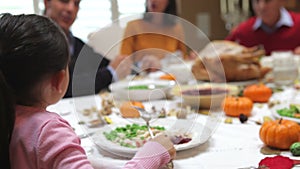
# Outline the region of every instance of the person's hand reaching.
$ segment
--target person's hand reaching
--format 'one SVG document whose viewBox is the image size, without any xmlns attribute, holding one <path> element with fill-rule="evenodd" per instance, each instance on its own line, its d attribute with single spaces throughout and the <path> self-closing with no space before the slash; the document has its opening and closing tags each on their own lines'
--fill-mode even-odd
<svg viewBox="0 0 300 169">
<path fill-rule="evenodd" d="M 160 60 L 156 57 L 152 55 L 146 55 L 146 57 L 145 55 L 141 61 L 141 69 L 146 71 L 147 72 L 153 72 L 158 70 L 161 69 L 161 65 Z"/>
<path fill-rule="evenodd" d="M 294 54 L 299 55 L 300 55 L 300 46 L 296 47 L 294 50 Z"/>
<path fill-rule="evenodd" d="M 126 56 L 128 55 L 118 55 L 115 59 L 111 61 L 109 65 L 114 69 L 117 75 L 119 80 L 124 78 L 131 73 L 131 66 L 133 63 L 131 59 L 129 59 L 131 58 Z"/>
</svg>

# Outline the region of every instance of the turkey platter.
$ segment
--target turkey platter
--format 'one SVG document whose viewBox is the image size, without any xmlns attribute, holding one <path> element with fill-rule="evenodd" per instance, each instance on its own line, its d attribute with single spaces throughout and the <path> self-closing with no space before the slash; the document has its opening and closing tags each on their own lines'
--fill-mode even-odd
<svg viewBox="0 0 300 169">
<path fill-rule="evenodd" d="M 233 82 L 250 80 L 263 78 L 270 70 L 270 68 L 264 67 L 261 66 L 259 60 L 265 53 L 265 51 L 256 46 L 254 47 L 248 48 L 231 41 L 220 40 L 218 41 L 214 41 L 210 43 L 199 53 L 199 57 L 197 58 L 192 66 L 192 72 L 196 79 L 198 80 L 214 82 Z"/>
</svg>

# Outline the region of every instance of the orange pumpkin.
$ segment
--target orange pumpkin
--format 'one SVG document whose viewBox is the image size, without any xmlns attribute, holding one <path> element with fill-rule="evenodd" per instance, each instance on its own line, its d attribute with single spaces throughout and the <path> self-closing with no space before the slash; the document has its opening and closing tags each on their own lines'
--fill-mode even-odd
<svg viewBox="0 0 300 169">
<path fill-rule="evenodd" d="M 250 117 L 253 106 L 253 103 L 249 98 L 245 97 L 235 97 L 229 96 L 224 99 L 222 104 L 223 110 L 224 111 L 226 115 L 231 116 L 237 117 L 241 114 L 243 114 Z"/>
<path fill-rule="evenodd" d="M 272 95 L 272 90 L 270 88 L 263 84 L 253 84 L 255 85 L 250 85 L 245 88 L 243 92 L 243 96 L 246 97 L 250 98 L 253 102 L 268 102 L 269 99 Z"/>
<path fill-rule="evenodd" d="M 295 122 L 290 120 L 280 119 L 279 120 L 271 121 L 264 122 L 260 129 L 259 135 L 262 142 L 268 146 L 279 149 L 289 149 L 290 146 L 295 142 L 299 141 L 300 131 L 300 126 Z"/>
</svg>

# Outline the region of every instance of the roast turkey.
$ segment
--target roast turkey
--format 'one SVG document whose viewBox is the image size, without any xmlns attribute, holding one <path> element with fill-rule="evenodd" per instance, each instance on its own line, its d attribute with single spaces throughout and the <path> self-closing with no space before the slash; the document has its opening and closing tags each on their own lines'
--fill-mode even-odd
<svg viewBox="0 0 300 169">
<path fill-rule="evenodd" d="M 259 58 L 264 55 L 265 51 L 258 46 L 248 48 L 231 41 L 220 40 L 218 41 L 213 41 L 207 45 L 200 53 L 199 51 L 199 57 L 197 58 L 192 66 L 192 72 L 197 80 L 201 80 L 213 82 L 228 82 L 243 81 L 263 78 L 270 70 L 270 68 L 260 66 Z"/>
</svg>

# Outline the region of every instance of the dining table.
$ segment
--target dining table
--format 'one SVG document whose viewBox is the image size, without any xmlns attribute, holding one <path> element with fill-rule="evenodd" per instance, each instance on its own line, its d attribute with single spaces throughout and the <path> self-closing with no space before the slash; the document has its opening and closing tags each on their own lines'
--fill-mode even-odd
<svg viewBox="0 0 300 169">
<path fill-rule="evenodd" d="M 202 126 L 199 130 L 195 127 L 194 131 L 198 132 L 200 141 L 189 147 L 183 148 L 177 151 L 176 157 L 173 161 L 174 169 L 244 169 L 257 168 L 260 161 L 265 158 L 280 155 L 288 157 L 292 159 L 300 160 L 300 157 L 293 156 L 289 150 L 276 150 L 268 148 L 260 139 L 259 133 L 264 117 L 269 117 L 273 119 L 279 118 L 274 115 L 270 102 L 279 100 L 283 101 L 300 100 L 300 90 L 292 86 L 285 86 L 281 91 L 274 92 L 268 103 L 254 103 L 251 115 L 246 122 L 241 122 L 239 118 L 226 116 L 222 110 L 213 111 L 207 110 L 196 110 L 188 120 L 192 123 L 186 122 L 186 126 L 196 123 Z M 104 126 L 126 124 L 132 121 L 121 117 L 117 109 L 112 109 L 112 113 L 102 116 L 100 121 L 95 125 L 89 123 L 95 119 L 99 119 L 99 115 L 87 114 L 94 111 L 99 112 L 102 108 L 102 103 L 104 99 L 111 98 L 111 93 L 105 92 L 106 93 L 62 99 L 57 103 L 48 107 L 48 110 L 57 113 L 67 120 L 74 129 L 75 133 L 81 138 L 81 143 L 91 163 L 96 169 L 105 168 L 112 169 L 120 168 L 133 157 L 132 155 L 120 154 L 116 153 L 108 147 L 99 146 L 103 140 L 96 140 L 100 137 L 95 137 Z M 177 96 L 173 96 L 166 99 L 155 100 L 152 104 L 163 107 L 169 110 L 175 106 L 182 105 L 183 99 Z M 178 120 L 175 116 L 165 117 L 165 120 Z M 203 127 L 209 131 L 208 133 L 204 133 Z M 294 168 L 300 168 L 300 166 L 294 166 Z M 230 122 L 226 121 L 230 118 Z"/>
</svg>

